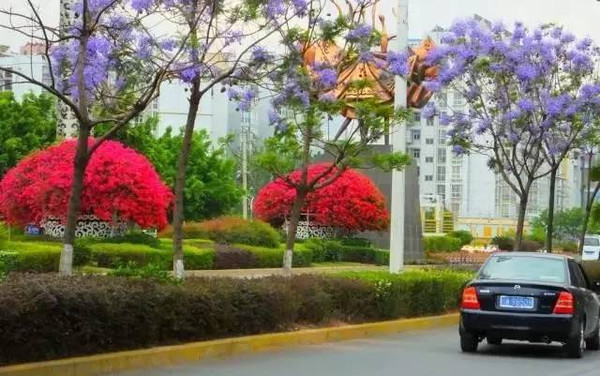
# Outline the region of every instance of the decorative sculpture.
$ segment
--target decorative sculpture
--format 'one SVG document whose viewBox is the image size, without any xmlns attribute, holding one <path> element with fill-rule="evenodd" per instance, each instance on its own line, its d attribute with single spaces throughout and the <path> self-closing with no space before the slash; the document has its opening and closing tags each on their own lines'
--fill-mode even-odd
<svg viewBox="0 0 600 376">
<path fill-rule="evenodd" d="M 344 101 L 346 105 L 342 112 L 343 116 L 349 119 L 356 119 L 355 103 L 367 99 L 376 99 L 384 103 L 393 103 L 394 97 L 394 76 L 385 69 L 388 59 L 388 42 L 395 37 L 389 35 L 386 28 L 385 16 L 377 14 L 377 7 L 379 0 L 374 0 L 372 7 L 372 27 L 381 34 L 381 38 L 378 51 L 373 51 L 373 61 L 364 61 L 358 60 L 340 73 L 338 83 L 330 92 L 338 99 Z M 426 64 L 425 60 L 430 51 L 435 47 L 435 42 L 427 36 L 417 48 L 409 48 L 409 62 L 410 70 L 407 79 L 408 89 L 407 106 L 411 108 L 422 108 L 432 96 L 432 92 L 426 89 L 422 84 L 427 78 L 434 78 L 437 74 L 437 68 Z M 342 52 L 341 48 L 334 42 L 320 42 L 307 47 L 304 54 L 304 65 L 309 70 L 316 64 L 325 64 L 334 66 L 339 63 Z M 336 0 L 331 0 L 338 12 L 339 16 L 354 16 L 356 11 L 349 0 L 345 0 L 349 8 L 349 14 L 345 14 Z M 352 87 L 352 82 L 366 79 L 373 83 L 370 88 L 357 89 Z M 359 20 L 365 18 L 364 12 L 359 16 Z M 377 18 L 381 26 L 381 31 L 377 27 Z"/>
</svg>

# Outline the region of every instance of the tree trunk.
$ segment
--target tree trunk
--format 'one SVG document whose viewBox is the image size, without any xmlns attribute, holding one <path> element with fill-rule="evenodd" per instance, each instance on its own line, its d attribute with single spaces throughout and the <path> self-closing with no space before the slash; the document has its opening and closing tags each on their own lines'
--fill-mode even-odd
<svg viewBox="0 0 600 376">
<path fill-rule="evenodd" d="M 183 280 L 185 276 L 183 248 L 182 249 L 183 233 L 184 211 L 184 193 L 186 178 L 186 173 L 192 142 L 197 115 L 201 98 L 200 91 L 200 80 L 196 79 L 192 85 L 190 95 L 188 112 L 185 129 L 178 161 L 175 181 L 174 196 L 173 221 L 173 270 L 176 279 Z"/>
<path fill-rule="evenodd" d="M 548 206 L 547 230 L 546 237 L 546 251 L 550 253 L 552 252 L 553 242 L 553 226 L 554 218 L 555 198 L 556 178 L 559 165 L 552 168 L 550 175 L 549 205 Z"/>
<path fill-rule="evenodd" d="M 515 237 L 515 242 L 514 246 L 513 251 L 520 251 L 522 248 L 524 225 L 528 200 L 529 191 L 527 190 L 526 194 L 524 194 L 520 197 L 518 215 L 518 219 Z"/>
<path fill-rule="evenodd" d="M 600 182 L 598 182 L 595 187 L 593 193 L 589 196 L 589 189 L 586 195 L 586 201 L 587 203 L 585 208 L 584 219 L 580 235 L 579 240 L 578 248 L 579 254 L 582 254 L 584 244 L 585 236 L 586 235 L 592 208 L 597 194 L 600 189 Z"/>
<path fill-rule="evenodd" d="M 292 271 L 293 255 L 294 247 L 296 239 L 296 235 L 301 213 L 301 211 L 305 201 L 306 195 L 303 190 L 297 190 L 296 198 L 293 203 L 290 219 L 288 222 L 286 242 L 286 249 L 284 253 L 283 264 L 283 274 L 290 277 Z"/>
<path fill-rule="evenodd" d="M 71 276 L 73 263 L 73 249 L 75 240 L 78 218 L 80 210 L 82 193 L 84 188 L 84 178 L 86 169 L 89 161 L 88 150 L 88 139 L 90 132 L 89 127 L 81 125 L 79 133 L 76 152 L 74 160 L 74 171 L 68 205 L 65 232 L 59 266 L 59 274 L 65 276 Z"/>
</svg>

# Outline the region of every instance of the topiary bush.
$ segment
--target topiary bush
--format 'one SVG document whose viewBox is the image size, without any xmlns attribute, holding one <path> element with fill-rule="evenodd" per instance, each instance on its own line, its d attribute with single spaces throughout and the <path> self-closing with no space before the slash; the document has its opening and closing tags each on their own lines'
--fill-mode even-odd
<svg viewBox="0 0 600 376">
<path fill-rule="evenodd" d="M 423 238 L 424 248 L 426 252 L 456 252 L 460 251 L 463 245 L 461 239 L 450 236 L 428 236 Z"/>
<path fill-rule="evenodd" d="M 248 250 L 236 248 L 236 247 L 229 245 L 215 244 L 215 256 L 214 269 L 246 269 L 258 267 L 258 260 L 255 254 Z"/>
<path fill-rule="evenodd" d="M 54 275 L 10 274 L 0 285 L 0 365 L 37 361 L 164 345 L 295 329 L 299 325 L 321 325 L 339 321 L 353 323 L 445 313 L 458 307 L 461 289 L 473 274 L 447 271 L 411 271 L 398 275 L 375 272 L 316 276 L 270 277 L 258 279 L 190 278 L 179 284 L 161 282 L 154 278 L 142 279 L 139 274 L 164 275 L 157 267 L 147 266 L 147 272 L 136 271 L 132 265 L 128 271 L 124 266 L 117 273 L 135 278 L 122 278 L 111 276 L 77 276 L 67 279 Z"/>
<path fill-rule="evenodd" d="M 492 239 L 491 243 L 492 245 L 496 245 L 500 250 L 505 251 L 511 251 L 514 249 L 514 245 L 515 243 L 513 238 L 506 236 L 497 236 Z"/>
<path fill-rule="evenodd" d="M 464 230 L 456 230 L 458 231 L 454 231 L 449 234 L 452 237 L 457 238 L 461 240 L 461 244 L 462 246 L 470 244 L 473 240 L 474 239 L 472 234 L 468 231 Z"/>
<path fill-rule="evenodd" d="M 20 242 L 13 241 L 9 242 L 5 242 L 0 246 L 0 250 L 6 254 L 13 254 L 15 259 L 9 265 L 5 265 L 8 271 L 31 272 L 57 272 L 60 260 L 60 256 L 62 249 L 62 244 L 54 242 Z M 74 266 L 81 266 L 87 263 L 90 255 L 89 249 L 76 242 L 74 249 L 73 261 Z"/>
</svg>

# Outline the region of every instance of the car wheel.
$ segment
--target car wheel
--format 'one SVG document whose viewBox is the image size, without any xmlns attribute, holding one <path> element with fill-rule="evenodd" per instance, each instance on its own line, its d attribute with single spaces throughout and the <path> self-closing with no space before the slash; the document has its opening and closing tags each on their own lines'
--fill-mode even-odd
<svg viewBox="0 0 600 376">
<path fill-rule="evenodd" d="M 569 339 L 565 346 L 567 354 L 570 358 L 582 358 L 586 343 L 584 337 L 584 325 L 583 320 L 580 326 L 580 328 L 577 332 L 573 337 Z"/>
<path fill-rule="evenodd" d="M 502 343 L 502 338 L 498 337 L 490 336 L 491 337 L 487 337 L 487 343 L 490 345 L 501 345 Z"/>
<path fill-rule="evenodd" d="M 476 352 L 478 347 L 479 341 L 478 337 L 472 334 L 468 333 L 461 332 L 460 335 L 460 341 L 461 349 L 463 352 L 472 353 Z"/>
<path fill-rule="evenodd" d="M 600 350 L 600 319 L 597 325 L 597 327 L 592 337 L 591 337 L 586 340 L 586 349 L 596 351 Z"/>
</svg>

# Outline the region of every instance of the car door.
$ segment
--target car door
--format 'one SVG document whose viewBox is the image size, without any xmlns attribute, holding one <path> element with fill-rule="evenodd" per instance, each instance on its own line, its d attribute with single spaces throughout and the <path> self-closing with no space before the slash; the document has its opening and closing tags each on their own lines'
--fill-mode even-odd
<svg viewBox="0 0 600 376">
<path fill-rule="evenodd" d="M 596 325 L 600 320 L 600 298 L 592 285 L 590 280 L 586 273 L 581 264 L 576 263 L 578 270 L 585 282 L 586 287 L 585 289 L 588 296 L 587 302 L 589 307 L 587 311 L 589 311 L 588 317 L 590 318 L 591 328 L 590 330 L 592 331 L 596 329 Z"/>
<path fill-rule="evenodd" d="M 586 335 L 596 328 L 596 321 L 593 319 L 596 315 L 592 308 L 593 304 L 590 299 L 591 297 L 589 293 L 585 279 L 582 274 L 578 264 L 574 260 L 570 259 L 568 261 L 568 266 L 571 284 L 571 290 L 575 296 L 576 302 L 579 302 L 579 314 L 584 314 L 586 318 L 585 327 L 585 331 Z"/>
</svg>

